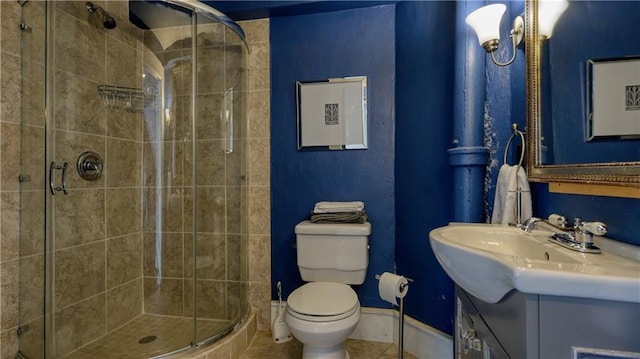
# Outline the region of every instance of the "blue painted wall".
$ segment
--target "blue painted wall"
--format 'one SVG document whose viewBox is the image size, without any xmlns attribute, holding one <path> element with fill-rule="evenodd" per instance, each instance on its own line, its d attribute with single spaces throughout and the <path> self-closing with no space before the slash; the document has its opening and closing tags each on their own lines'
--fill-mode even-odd
<svg viewBox="0 0 640 359">
<path fill-rule="evenodd" d="M 395 181 L 394 176 L 395 144 L 395 5 L 385 5 L 374 7 L 310 15 L 279 17 L 271 19 L 271 141 L 272 161 L 271 184 L 272 204 L 272 282 L 282 281 L 284 296 L 303 284 L 296 265 L 294 225 L 308 217 L 315 203 L 322 200 L 335 201 L 363 200 L 370 218 L 372 228 L 369 270 L 364 284 L 355 288 L 363 306 L 380 307 L 384 305 L 378 294 L 376 274 L 393 270 L 395 246 Z M 368 76 L 369 146 L 367 150 L 297 152 L 295 88 L 295 81 L 309 81 L 329 78 L 361 75 Z"/>
<path fill-rule="evenodd" d="M 428 233 L 432 229 L 445 225 L 453 219 L 452 169 L 448 162 L 447 150 L 451 145 L 453 126 L 453 96 L 454 58 L 452 43 L 455 35 L 455 2 L 427 2 L 409 1 L 396 4 L 396 144 L 395 148 L 396 214 L 396 247 L 395 258 L 399 273 L 415 280 L 405 300 L 405 312 L 412 317 L 448 333 L 452 333 L 454 307 L 452 282 L 440 267 L 429 245 Z"/>
<path fill-rule="evenodd" d="M 311 15 L 276 17 L 271 20 L 272 112 L 272 281 L 283 281 L 285 296 L 302 283 L 296 267 L 294 225 L 307 217 L 315 202 L 322 200 L 364 200 L 373 225 L 370 269 L 365 284 L 356 289 L 364 306 L 389 308 L 388 304 L 379 299 L 374 274 L 392 270 L 395 262 L 399 272 L 416 280 L 406 299 L 406 314 L 452 335 L 453 308 L 452 283 L 437 263 L 428 244 L 429 229 L 448 223 L 452 217 L 452 180 L 446 152 L 451 145 L 453 109 L 453 44 L 453 33 L 468 30 L 464 24 L 455 24 L 454 2 L 402 1 L 397 4 Z M 295 102 L 295 82 L 364 74 L 369 77 L 370 149 L 361 151 L 317 152 L 297 152 L 296 147 Z M 525 105 L 524 52 L 518 49 L 518 59 L 510 67 L 500 68 L 487 61 L 486 107 L 488 123 L 485 138 L 491 149 L 491 164 L 487 177 L 487 212 L 491 211 L 495 181 L 512 123 L 517 122 L 523 129 L 526 113 Z M 609 225 L 611 238 L 640 245 L 640 239 L 632 229 L 640 212 L 640 200 L 548 193 L 546 184 L 532 184 L 534 214 L 543 217 L 551 213 L 561 213 L 570 217 L 579 216 L 587 220 L 601 220 Z M 522 2 L 509 2 L 509 19 L 522 12 Z M 499 55 L 505 57 L 511 54 L 504 40 Z M 503 39 L 507 39 L 510 21 L 504 20 Z M 510 163 L 516 155 L 515 147 L 510 150 Z"/>
</svg>

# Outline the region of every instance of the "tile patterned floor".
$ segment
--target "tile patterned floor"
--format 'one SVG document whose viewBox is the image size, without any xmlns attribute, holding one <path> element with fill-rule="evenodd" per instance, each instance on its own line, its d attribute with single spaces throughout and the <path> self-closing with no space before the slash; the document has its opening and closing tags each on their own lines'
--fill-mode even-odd
<svg viewBox="0 0 640 359">
<path fill-rule="evenodd" d="M 192 318 L 180 317 L 172 317 L 143 314 L 117 330 L 72 352 L 63 358 L 68 359 L 141 359 L 167 353 L 185 347 L 192 341 L 193 323 Z M 215 320 L 197 320 L 198 341 L 203 340 L 215 333 L 228 326 L 230 322 Z M 158 338 L 150 342 L 142 344 L 138 342 L 141 338 L 154 335 Z"/>
<path fill-rule="evenodd" d="M 285 344 L 277 344 L 272 340 L 270 331 L 258 331 L 250 345 L 240 359 L 298 359 L 302 357 L 302 344 L 295 339 Z M 350 355 L 350 359 L 396 359 L 398 356 L 398 349 L 396 345 L 388 343 L 372 342 L 368 341 L 347 339 L 347 349 Z M 410 354 L 405 352 L 404 359 L 418 359 Z"/>
</svg>

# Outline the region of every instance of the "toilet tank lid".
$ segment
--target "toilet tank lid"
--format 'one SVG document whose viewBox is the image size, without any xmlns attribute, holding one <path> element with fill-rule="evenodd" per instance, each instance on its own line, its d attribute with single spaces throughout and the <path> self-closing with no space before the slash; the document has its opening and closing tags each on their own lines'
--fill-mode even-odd
<svg viewBox="0 0 640 359">
<path fill-rule="evenodd" d="M 296 234 L 318 234 L 341 235 L 369 235 L 371 232 L 371 226 L 369 222 L 366 222 L 362 224 L 350 223 L 313 223 L 308 220 L 296 224 L 295 231 Z"/>
</svg>

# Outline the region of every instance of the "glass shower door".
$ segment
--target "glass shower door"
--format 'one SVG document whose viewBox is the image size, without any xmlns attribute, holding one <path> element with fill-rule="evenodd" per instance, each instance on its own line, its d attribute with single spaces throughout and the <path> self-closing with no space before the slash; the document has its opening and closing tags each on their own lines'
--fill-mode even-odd
<svg viewBox="0 0 640 359">
<path fill-rule="evenodd" d="M 3 165 L 7 158 L 19 158 L 19 162 L 11 161 L 9 166 L 3 166 L 2 195 L 3 222 L 2 227 L 2 243 L 17 241 L 18 247 L 8 246 L 17 250 L 17 261 L 10 260 L 3 263 L 3 290 L 13 291 L 13 286 L 5 281 L 6 274 L 15 274 L 8 268 L 18 263 L 16 301 L 18 317 L 3 315 L 3 327 L 17 325 L 16 333 L 18 340 L 19 355 L 37 358 L 43 356 L 44 344 L 45 232 L 44 214 L 45 208 L 44 178 L 45 128 L 45 17 L 46 5 L 41 2 L 30 3 L 22 1 L 3 8 L 3 22 L 15 23 L 15 37 L 19 42 L 3 43 L 3 67 L 16 65 L 19 82 L 3 82 L 3 96 L 19 96 L 18 100 L 4 101 L 3 115 L 13 114 L 12 108 L 16 106 L 19 124 L 2 123 Z M 17 214 L 16 227 L 6 225 L 13 220 L 5 216 L 10 210 Z M 14 163 L 19 163 L 19 171 L 11 170 Z M 3 250 L 3 259 L 14 255 Z M 3 302 L 3 310 L 14 308 Z M 14 186 L 19 190 L 15 195 L 12 191 Z M 19 17 L 11 18 L 12 14 L 20 13 Z M 4 292 L 3 298 L 12 297 Z M 11 88 L 17 83 L 18 89 Z M 14 11 L 6 14 L 9 8 Z"/>
<path fill-rule="evenodd" d="M 21 45 L 13 57 L 3 55 L 3 66 L 15 59 L 15 68 L 20 67 L 20 122 L 2 123 L 3 155 L 20 158 L 19 166 L 2 172 L 2 207 L 15 207 L 15 253 L 2 249 L 3 272 L 18 273 L 11 304 L 20 307 L 15 318 L 3 316 L 3 327 L 11 325 L 20 333 L 17 345 L 25 358 L 83 358 L 95 356 L 99 347 L 107 348 L 101 358 L 150 357 L 169 353 L 213 337 L 218 337 L 233 327 L 247 310 L 247 294 L 246 75 L 246 46 L 238 36 L 206 13 L 161 2 L 116 1 L 98 2 L 102 10 L 83 1 L 24 1 L 14 4 L 24 15 Z M 12 229 L 3 222 L 3 243 Z M 115 21 L 115 28 L 105 22 L 104 12 Z"/>
</svg>

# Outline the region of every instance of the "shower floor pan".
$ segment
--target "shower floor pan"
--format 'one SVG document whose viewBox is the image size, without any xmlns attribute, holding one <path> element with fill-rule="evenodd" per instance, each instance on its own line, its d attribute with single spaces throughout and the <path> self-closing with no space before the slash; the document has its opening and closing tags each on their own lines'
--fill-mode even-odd
<svg viewBox="0 0 640 359">
<path fill-rule="evenodd" d="M 192 341 L 193 323 L 192 318 L 162 316 L 149 314 L 143 314 L 122 327 L 98 339 L 83 346 L 64 356 L 65 359 L 124 359 L 143 359 L 161 355 L 183 348 Z M 197 342 L 202 341 L 219 332 L 230 325 L 231 321 L 197 319 Z"/>
</svg>

